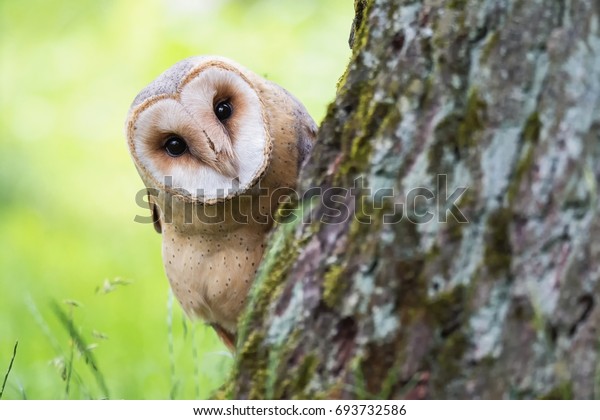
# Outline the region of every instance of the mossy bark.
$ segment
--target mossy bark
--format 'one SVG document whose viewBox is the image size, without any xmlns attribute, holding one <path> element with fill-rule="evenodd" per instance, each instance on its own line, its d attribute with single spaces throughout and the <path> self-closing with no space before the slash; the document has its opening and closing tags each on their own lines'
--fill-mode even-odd
<svg viewBox="0 0 600 420">
<path fill-rule="evenodd" d="M 352 59 L 319 133 L 318 142 L 301 176 L 301 200 L 281 211 L 280 224 L 274 232 L 240 328 L 240 342 L 234 374 L 219 396 L 242 398 L 600 398 L 600 201 L 600 2 L 585 0 L 463 0 L 356 0 Z M 437 199 L 426 200 L 409 213 L 410 190 L 427 188 Z M 449 210 L 446 200 L 457 188 L 468 188 Z M 416 217 L 429 210 L 436 217 L 427 222 Z"/>
</svg>

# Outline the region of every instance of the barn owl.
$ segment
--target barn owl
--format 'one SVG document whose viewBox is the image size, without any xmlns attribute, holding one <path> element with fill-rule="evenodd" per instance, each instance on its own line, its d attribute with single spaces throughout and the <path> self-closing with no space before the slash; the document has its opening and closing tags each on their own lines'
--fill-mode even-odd
<svg viewBox="0 0 600 420">
<path fill-rule="evenodd" d="M 214 56 L 201 56 L 186 59 L 175 64 L 142 90 L 133 101 L 126 121 L 126 133 L 130 154 L 148 192 L 148 200 L 156 230 L 162 234 L 162 252 L 164 268 L 174 294 L 188 316 L 202 319 L 213 327 L 226 345 L 233 349 L 236 338 L 236 324 L 264 251 L 265 239 L 271 227 L 277 206 L 295 187 L 300 167 L 314 143 L 317 127 L 303 105 L 286 90 L 228 59 Z"/>
</svg>

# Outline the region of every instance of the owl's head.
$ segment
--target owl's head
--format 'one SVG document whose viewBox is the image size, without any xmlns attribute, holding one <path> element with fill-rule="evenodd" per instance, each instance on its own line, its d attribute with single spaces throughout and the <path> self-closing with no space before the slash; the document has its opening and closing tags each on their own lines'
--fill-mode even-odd
<svg viewBox="0 0 600 420">
<path fill-rule="evenodd" d="M 231 60 L 219 57 L 204 56 L 190 58 L 179 62 L 162 74 L 137 95 L 130 109 L 126 125 L 129 149 L 136 166 L 146 186 L 166 191 L 187 201 L 209 204 L 228 199 L 247 191 L 260 180 L 269 165 L 273 144 L 270 134 L 264 105 L 260 96 L 260 78 Z"/>
</svg>

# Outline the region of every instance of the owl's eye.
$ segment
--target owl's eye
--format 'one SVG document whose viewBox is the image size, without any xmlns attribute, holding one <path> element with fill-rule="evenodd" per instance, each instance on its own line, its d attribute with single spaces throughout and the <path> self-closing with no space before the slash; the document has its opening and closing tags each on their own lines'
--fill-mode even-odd
<svg viewBox="0 0 600 420">
<path fill-rule="evenodd" d="M 172 157 L 178 157 L 184 154 L 187 150 L 187 145 L 184 139 L 178 136 L 170 136 L 166 141 L 164 147 L 168 155 Z"/>
<path fill-rule="evenodd" d="M 233 111 L 233 107 L 229 101 L 228 100 L 226 101 L 222 101 L 217 104 L 214 109 L 215 114 L 220 121 L 223 121 L 227 119 L 232 115 Z"/>
</svg>

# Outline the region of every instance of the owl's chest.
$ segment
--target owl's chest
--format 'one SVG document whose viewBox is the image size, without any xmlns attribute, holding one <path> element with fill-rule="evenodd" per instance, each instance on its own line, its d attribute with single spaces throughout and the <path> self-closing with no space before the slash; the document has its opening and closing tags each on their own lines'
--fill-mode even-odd
<svg viewBox="0 0 600 420">
<path fill-rule="evenodd" d="M 263 254 L 263 235 L 248 229 L 216 235 L 184 235 L 169 229 L 163 233 L 163 257 L 165 269 L 174 294 L 188 315 L 201 318 L 210 323 L 217 323 L 228 330 L 234 330 L 238 315 L 245 303 L 245 299 Z"/>
</svg>

